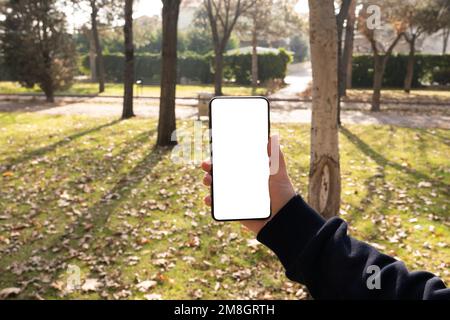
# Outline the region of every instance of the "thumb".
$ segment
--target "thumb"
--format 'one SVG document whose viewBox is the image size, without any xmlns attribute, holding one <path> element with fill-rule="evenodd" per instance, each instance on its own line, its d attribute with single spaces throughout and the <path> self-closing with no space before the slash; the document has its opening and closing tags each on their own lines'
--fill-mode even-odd
<svg viewBox="0 0 450 320">
<path fill-rule="evenodd" d="M 270 175 L 276 175 L 280 173 L 284 173 L 286 172 L 286 168 L 284 156 L 280 148 L 279 137 L 278 135 L 274 135 L 270 137 L 268 144 L 268 150 L 270 170 Z"/>
</svg>

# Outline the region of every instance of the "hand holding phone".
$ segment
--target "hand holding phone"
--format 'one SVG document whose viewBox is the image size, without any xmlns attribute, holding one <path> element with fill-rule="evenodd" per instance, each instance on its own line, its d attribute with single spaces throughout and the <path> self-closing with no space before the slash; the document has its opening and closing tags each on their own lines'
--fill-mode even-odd
<svg viewBox="0 0 450 320">
<path fill-rule="evenodd" d="M 268 151 L 272 150 L 277 150 L 276 156 L 278 157 L 278 170 L 269 177 L 269 191 L 271 202 L 271 208 L 272 214 L 270 218 L 264 220 L 260 219 L 256 220 L 241 220 L 242 224 L 255 233 L 259 232 L 268 220 L 273 218 L 279 211 L 291 198 L 295 196 L 295 192 L 287 172 L 285 160 L 280 148 L 278 136 L 273 136 L 270 138 Z M 202 163 L 201 167 L 206 172 L 203 180 L 203 184 L 209 187 L 212 185 L 212 174 L 211 176 L 212 166 L 210 159 Z M 212 199 L 210 194 L 203 199 L 207 206 L 211 206 Z M 246 181 L 248 177 L 244 176 L 240 180 L 235 182 L 237 184 Z"/>
</svg>

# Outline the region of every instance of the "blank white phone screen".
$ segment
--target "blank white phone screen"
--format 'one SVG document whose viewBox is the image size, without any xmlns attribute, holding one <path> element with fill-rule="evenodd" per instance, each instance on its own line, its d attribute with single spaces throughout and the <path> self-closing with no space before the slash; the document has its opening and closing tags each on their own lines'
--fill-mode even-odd
<svg viewBox="0 0 450 320">
<path fill-rule="evenodd" d="M 268 183 L 270 172 L 267 149 L 269 124 L 269 108 L 268 101 L 263 98 L 254 97 L 244 98 L 232 98 L 223 97 L 213 99 L 210 106 L 211 112 L 212 165 L 213 169 L 212 203 L 213 217 L 217 220 L 236 220 L 268 218 L 270 214 L 270 201 Z"/>
</svg>

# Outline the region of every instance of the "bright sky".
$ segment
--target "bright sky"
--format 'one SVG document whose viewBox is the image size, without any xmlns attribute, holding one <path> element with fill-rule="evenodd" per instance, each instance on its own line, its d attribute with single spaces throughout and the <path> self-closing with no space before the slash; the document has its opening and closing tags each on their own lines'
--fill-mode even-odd
<svg viewBox="0 0 450 320">
<path fill-rule="evenodd" d="M 159 0 L 137 0 L 134 6 L 134 18 L 136 18 L 147 15 L 148 16 L 161 15 L 162 6 L 162 2 Z M 76 28 L 80 26 L 89 21 L 89 8 L 83 8 L 83 10 L 78 10 L 74 11 L 71 7 L 65 10 L 68 19 L 69 25 Z M 308 4 L 308 0 L 299 0 L 295 8 L 296 12 L 301 13 L 309 13 Z"/>
<path fill-rule="evenodd" d="M 161 14 L 162 6 L 162 2 L 158 0 L 139 0 L 135 3 L 134 7 L 134 11 L 135 11 L 134 17 L 138 17 L 146 15 L 148 16 L 159 15 Z"/>
<path fill-rule="evenodd" d="M 162 2 L 155 0 L 138 0 L 135 6 L 135 17 L 138 17 L 146 15 L 152 16 L 153 15 L 160 15 L 162 8 Z M 308 0 L 299 0 L 295 8 L 298 13 L 308 13 L 309 11 L 308 4 Z"/>
</svg>

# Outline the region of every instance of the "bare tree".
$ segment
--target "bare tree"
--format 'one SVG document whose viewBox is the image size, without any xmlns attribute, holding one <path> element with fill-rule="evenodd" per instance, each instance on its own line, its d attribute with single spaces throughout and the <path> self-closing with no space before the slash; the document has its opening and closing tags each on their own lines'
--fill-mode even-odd
<svg viewBox="0 0 450 320">
<path fill-rule="evenodd" d="M 309 0 L 311 58 L 313 77 L 313 92 L 311 134 L 311 151 L 309 181 L 309 204 L 326 218 L 337 215 L 339 211 L 341 186 L 339 156 L 337 114 L 338 93 L 337 78 L 337 66 L 338 62 L 337 47 L 337 27 L 333 0 Z"/>
<path fill-rule="evenodd" d="M 134 54 L 133 31 L 133 0 L 125 0 L 125 4 L 124 17 L 125 15 L 124 34 L 125 57 L 124 78 L 124 93 L 123 106 L 122 119 L 130 118 L 134 116 L 133 107 L 133 96 L 134 74 Z"/>
<path fill-rule="evenodd" d="M 342 43 L 343 33 L 344 27 L 344 23 L 347 19 L 348 14 L 351 4 L 352 0 L 342 0 L 338 14 L 336 15 L 337 33 L 338 67 L 338 108 L 337 121 L 340 126 L 340 107 L 341 97 L 343 96 L 344 84 L 345 84 L 344 73 L 345 68 L 346 68 L 343 54 Z"/>
<path fill-rule="evenodd" d="M 365 1 L 358 18 L 358 27 L 362 34 L 366 37 L 370 44 L 373 52 L 374 60 L 373 92 L 371 110 L 375 112 L 380 111 L 381 90 L 383 78 L 387 62 L 397 44 L 404 35 L 405 25 L 401 18 L 401 11 L 399 5 L 402 3 L 395 0 L 386 0 L 381 3 L 373 0 Z"/>
<path fill-rule="evenodd" d="M 250 40 L 252 48 L 251 70 L 252 88 L 253 95 L 255 93 L 258 85 L 258 60 L 257 47 L 260 37 L 269 42 L 274 39 L 286 38 L 293 34 L 297 34 L 299 25 L 303 22 L 295 12 L 296 0 L 252 0 L 252 7 L 243 13 L 236 26 L 236 30 L 241 39 Z"/>
<path fill-rule="evenodd" d="M 99 36 L 98 27 L 98 8 L 95 0 L 90 0 L 91 14 L 91 26 L 93 41 L 95 46 L 97 66 L 97 77 L 99 85 L 99 92 L 101 93 L 105 91 L 105 71 L 103 55 L 102 48 Z"/>
<path fill-rule="evenodd" d="M 251 42 L 252 46 L 252 54 L 251 67 L 252 89 L 252 93 L 255 95 L 258 84 L 258 57 L 257 53 L 258 37 L 258 30 L 260 29 L 258 23 L 258 18 L 259 13 L 258 6 L 254 5 L 252 9 L 251 17 L 252 21 L 252 38 Z M 263 17 L 267 12 L 271 12 L 268 10 L 264 10 Z"/>
<path fill-rule="evenodd" d="M 433 6 L 433 10 L 435 10 L 437 14 L 436 15 L 436 21 L 432 20 L 437 27 L 437 29 L 442 31 L 441 36 L 442 34 L 442 54 L 445 55 L 447 50 L 449 38 L 450 38 L 450 0 L 435 0 Z"/>
<path fill-rule="evenodd" d="M 96 54 L 95 45 L 91 30 L 91 29 L 84 25 L 81 29 L 81 30 L 85 37 L 88 41 L 89 45 L 89 67 L 91 79 L 92 82 L 97 82 L 97 73 Z"/>
<path fill-rule="evenodd" d="M 90 8 L 90 20 L 91 28 L 89 34 L 85 33 L 90 36 L 89 43 L 94 46 L 94 48 L 96 59 L 96 71 L 95 75 L 99 85 L 99 92 L 101 93 L 105 91 L 105 70 L 102 45 L 100 38 L 99 24 L 100 16 L 106 21 L 110 22 L 117 18 L 119 8 L 122 8 L 120 0 L 65 0 L 63 1 L 71 2 L 78 6 L 77 10 L 82 10 L 85 6 Z"/>
<path fill-rule="evenodd" d="M 341 97 L 346 96 L 346 90 L 352 87 L 352 63 L 354 40 L 354 32 L 355 28 L 356 16 L 355 12 L 356 8 L 357 0 L 351 0 L 351 3 L 348 14 L 347 19 L 345 34 L 344 50 L 342 59 L 343 63 L 342 76 L 343 85 L 341 93 Z"/>
<path fill-rule="evenodd" d="M 206 10 L 212 34 L 215 55 L 214 62 L 214 73 L 215 95 L 222 95 L 223 60 L 223 55 L 229 39 L 239 17 L 251 7 L 254 1 L 232 0 L 203 0 L 203 3 Z"/>
<path fill-rule="evenodd" d="M 179 10 L 181 0 L 162 0 L 163 4 L 162 15 L 162 58 L 161 81 L 161 87 L 157 145 L 160 146 L 176 145 L 176 141 L 171 139 L 172 134 L 176 129 L 175 104 L 176 82 L 177 43 L 177 29 Z"/>
</svg>

